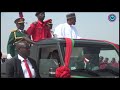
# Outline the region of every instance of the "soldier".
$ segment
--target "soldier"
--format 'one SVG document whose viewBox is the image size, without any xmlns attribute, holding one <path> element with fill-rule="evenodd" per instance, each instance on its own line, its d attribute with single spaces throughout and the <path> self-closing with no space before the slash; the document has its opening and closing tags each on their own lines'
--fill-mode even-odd
<svg viewBox="0 0 120 90">
<path fill-rule="evenodd" d="M 46 24 L 47 22 L 44 21 L 45 16 L 45 12 L 36 12 L 35 16 L 38 18 L 38 21 L 31 24 L 29 28 L 27 30 L 27 34 L 31 36 L 33 41 L 36 42 L 40 41 L 42 39 L 51 38 L 50 28 L 49 30 L 48 27 Z"/>
<path fill-rule="evenodd" d="M 11 59 L 12 57 L 16 55 L 15 44 L 17 41 L 25 39 L 25 40 L 33 42 L 28 38 L 28 36 L 25 30 L 24 29 L 24 25 L 25 27 L 24 23 L 25 19 L 23 18 L 17 18 L 14 22 L 16 25 L 17 29 L 12 31 L 11 31 L 8 42 L 7 47 L 7 59 Z"/>
<path fill-rule="evenodd" d="M 56 37 L 52 29 L 53 27 L 52 19 L 49 19 L 45 21 L 47 24 L 49 30 L 50 28 L 51 36 L 52 38 L 56 38 Z"/>
</svg>

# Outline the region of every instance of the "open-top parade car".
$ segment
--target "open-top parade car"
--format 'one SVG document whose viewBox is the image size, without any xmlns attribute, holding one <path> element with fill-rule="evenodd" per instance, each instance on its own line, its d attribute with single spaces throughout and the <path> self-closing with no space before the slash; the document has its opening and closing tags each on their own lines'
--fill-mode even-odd
<svg viewBox="0 0 120 90">
<path fill-rule="evenodd" d="M 30 52 L 30 57 L 34 59 L 36 61 L 39 71 L 41 78 L 119 78 L 119 45 L 108 41 L 102 40 L 83 39 L 79 39 L 61 38 L 51 38 L 47 39 L 43 39 L 38 42 L 35 43 L 37 44 L 31 45 Z M 1 76 L 2 78 L 7 77 L 6 72 L 6 62 L 2 64 L 1 65 Z M 21 12 L 19 12 L 19 17 L 22 18 L 23 18 L 23 13 Z M 45 25 L 48 21 L 47 19 L 46 23 L 44 23 Z M 102 56 L 102 60 L 101 58 Z"/>
<path fill-rule="evenodd" d="M 40 76 L 43 78 L 54 78 L 57 76 L 62 77 L 64 73 L 62 69 L 60 69 L 61 65 L 62 66 L 66 66 L 70 71 L 67 72 L 69 73 L 71 78 L 118 78 L 119 76 L 119 66 L 112 66 L 111 64 L 107 64 L 107 62 L 111 63 L 110 62 L 112 58 L 115 58 L 119 64 L 119 45 L 103 40 L 99 40 L 81 39 L 74 39 L 64 38 L 60 38 L 58 39 L 55 38 L 51 39 L 46 39 L 42 40 L 35 45 L 31 47 L 31 53 L 30 57 L 34 58 L 35 59 L 39 69 Z M 106 63 L 101 63 L 99 59 L 100 56 L 104 56 L 103 57 L 108 59 Z M 85 58 L 89 59 L 89 66 L 88 64 L 86 68 L 85 66 L 86 66 L 85 62 Z M 61 70 L 57 70 L 58 68 Z M 61 72 L 61 76 L 60 74 Z M 59 75 L 56 75 L 57 74 Z"/>
<path fill-rule="evenodd" d="M 36 60 L 37 65 L 39 70 L 39 75 L 40 73 L 41 78 L 63 78 L 67 77 L 74 78 L 119 78 L 119 50 L 119 45 L 115 44 L 114 43 L 102 40 L 97 40 L 83 39 L 79 39 L 61 38 L 54 38 L 50 39 L 44 39 L 36 43 L 38 44 L 31 46 L 30 52 L 30 57 Z M 6 63 L 2 64 L 1 65 L 1 76 L 2 78 L 6 77 L 6 72 L 5 67 L 6 69 Z M 112 58 L 114 58 L 118 64 L 114 65 L 116 64 L 113 65 L 110 63 Z M 100 62 L 100 57 L 106 58 L 104 60 L 104 62 Z"/>
</svg>

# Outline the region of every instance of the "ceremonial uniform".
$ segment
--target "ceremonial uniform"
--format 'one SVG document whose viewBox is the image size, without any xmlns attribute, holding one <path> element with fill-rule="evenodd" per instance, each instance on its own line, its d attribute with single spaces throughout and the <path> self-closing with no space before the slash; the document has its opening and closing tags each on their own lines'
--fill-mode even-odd
<svg viewBox="0 0 120 90">
<path fill-rule="evenodd" d="M 47 23 L 49 30 L 50 28 L 51 38 L 56 38 L 56 37 L 53 30 L 52 31 L 53 24 L 52 23 L 52 19 L 49 19 L 45 21 Z"/>
<path fill-rule="evenodd" d="M 31 24 L 29 28 L 27 30 L 27 34 L 33 38 L 31 39 L 35 42 L 37 42 L 41 40 L 42 39 L 51 38 L 50 28 L 49 28 L 47 24 L 49 21 L 50 20 L 44 21 L 43 21 L 45 17 L 45 12 L 36 12 L 35 16 L 38 18 L 38 21 Z"/>
<path fill-rule="evenodd" d="M 38 20 L 36 23 L 32 23 L 28 29 L 27 30 L 27 34 L 31 36 L 32 36 L 32 40 L 36 42 L 40 41 L 41 39 L 50 38 L 51 38 L 51 36 L 50 29 L 48 27 L 46 22 L 43 22 L 42 24 L 42 22 Z"/>
<path fill-rule="evenodd" d="M 15 48 L 15 43 L 20 40 L 23 39 L 24 36 L 26 36 L 26 31 L 24 30 L 17 29 L 12 31 L 11 31 L 7 45 L 7 54 L 13 57 L 13 55 L 14 57 L 16 53 Z M 19 24 L 24 23 L 24 19 L 19 18 L 14 21 L 16 23 L 14 24 Z"/>
</svg>

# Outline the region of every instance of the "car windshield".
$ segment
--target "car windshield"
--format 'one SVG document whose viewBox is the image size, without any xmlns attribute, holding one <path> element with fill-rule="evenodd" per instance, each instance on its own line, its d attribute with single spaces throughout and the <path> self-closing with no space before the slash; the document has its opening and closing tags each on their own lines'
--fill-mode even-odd
<svg viewBox="0 0 120 90">
<path fill-rule="evenodd" d="M 72 54 L 71 54 L 69 67 L 71 71 L 71 75 L 74 77 L 75 76 L 80 76 L 84 77 L 82 76 L 89 77 L 119 77 L 119 57 L 117 52 L 113 48 L 109 48 L 105 47 L 106 48 L 100 47 L 96 47 L 98 48 L 92 47 L 73 47 L 72 50 Z"/>
</svg>

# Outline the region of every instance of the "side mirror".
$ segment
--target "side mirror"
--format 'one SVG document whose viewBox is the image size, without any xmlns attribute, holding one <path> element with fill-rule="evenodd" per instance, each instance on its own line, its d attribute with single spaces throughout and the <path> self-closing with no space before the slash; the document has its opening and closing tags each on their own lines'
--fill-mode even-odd
<svg viewBox="0 0 120 90">
<path fill-rule="evenodd" d="M 55 73 L 56 69 L 54 68 L 49 68 L 49 77 L 55 78 Z"/>
</svg>

